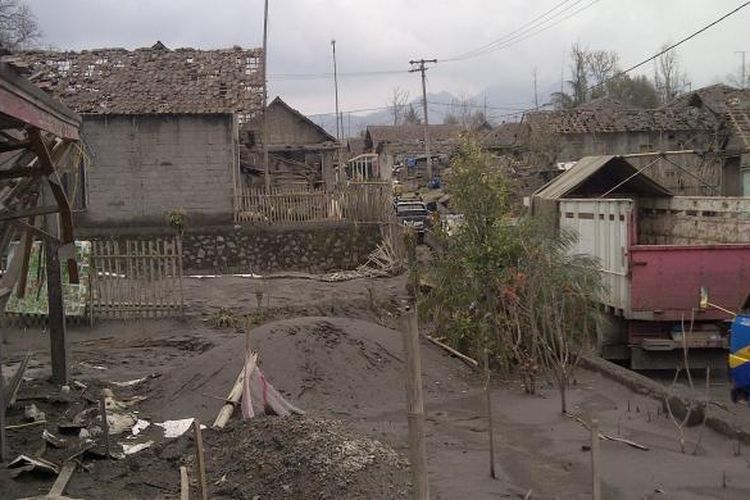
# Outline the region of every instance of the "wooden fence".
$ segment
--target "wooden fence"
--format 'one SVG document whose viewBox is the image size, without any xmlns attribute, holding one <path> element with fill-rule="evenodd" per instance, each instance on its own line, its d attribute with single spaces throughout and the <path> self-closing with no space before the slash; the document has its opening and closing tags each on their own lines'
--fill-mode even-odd
<svg viewBox="0 0 750 500">
<path fill-rule="evenodd" d="M 296 187 L 292 190 L 288 188 L 273 188 L 267 192 L 264 188 L 243 187 L 235 200 L 235 222 L 254 222 L 280 224 L 327 222 L 383 222 L 389 218 L 392 199 L 390 185 L 386 183 L 356 183 L 335 191 L 327 192 L 322 189 L 315 189 Z"/>
<path fill-rule="evenodd" d="M 180 239 L 175 237 L 166 239 L 138 240 L 115 240 L 91 241 L 90 299 L 89 310 L 92 317 L 112 319 L 161 318 L 181 316 L 184 310 L 184 301 L 182 291 L 182 249 Z"/>
</svg>

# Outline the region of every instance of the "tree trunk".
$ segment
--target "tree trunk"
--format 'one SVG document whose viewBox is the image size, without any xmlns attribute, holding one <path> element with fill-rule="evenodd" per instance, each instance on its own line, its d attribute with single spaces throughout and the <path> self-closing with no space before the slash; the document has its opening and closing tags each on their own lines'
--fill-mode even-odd
<svg viewBox="0 0 750 500">
<path fill-rule="evenodd" d="M 566 415 L 567 411 L 567 380 L 565 376 L 561 376 L 558 380 L 558 388 L 560 393 L 561 413 Z"/>
</svg>

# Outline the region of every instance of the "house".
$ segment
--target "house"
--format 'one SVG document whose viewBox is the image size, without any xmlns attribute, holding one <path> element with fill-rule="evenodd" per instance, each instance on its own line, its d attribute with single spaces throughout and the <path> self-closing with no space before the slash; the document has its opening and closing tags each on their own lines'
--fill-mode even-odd
<svg viewBox="0 0 750 500">
<path fill-rule="evenodd" d="M 368 126 L 365 133 L 365 151 L 379 155 L 379 163 L 383 172 L 388 171 L 388 166 L 405 167 L 406 173 L 420 175 L 426 163 L 424 138 L 425 134 L 424 125 L 400 125 L 398 126 Z M 447 166 L 448 160 L 450 156 L 460 144 L 461 135 L 466 129 L 459 125 L 441 125 L 429 125 L 430 143 L 434 174 L 439 174 L 441 167 Z"/>
<path fill-rule="evenodd" d="M 311 188 L 323 186 L 330 190 L 336 185 L 336 171 L 340 146 L 334 137 L 301 113 L 287 104 L 280 97 L 276 97 L 266 108 L 266 128 L 269 159 L 269 174 L 272 187 L 277 186 L 303 185 Z M 265 173 L 262 144 L 263 131 L 262 119 L 258 117 L 247 122 L 241 128 L 241 153 L 240 158 L 243 186 L 265 186 Z"/>
<path fill-rule="evenodd" d="M 17 67 L 23 68 L 34 84 L 56 97 L 83 117 L 82 134 L 91 162 L 80 188 L 81 198 L 76 215 L 78 225 L 84 227 L 150 226 L 163 225 L 169 212 L 177 210 L 185 212 L 191 224 L 207 224 L 232 221 L 233 199 L 239 174 L 238 149 L 240 124 L 253 119 L 263 108 L 262 50 L 236 48 L 216 50 L 184 48 L 171 50 L 158 42 L 154 47 L 131 50 L 118 48 L 89 50 L 78 52 L 24 51 L 5 58 Z"/>
<path fill-rule="evenodd" d="M 722 88 L 705 88 L 684 96 L 665 106 L 653 109 L 634 108 L 609 98 L 602 98 L 573 109 L 549 111 L 534 111 L 526 114 L 521 124 L 516 126 L 502 125 L 486 136 L 486 146 L 497 155 L 519 157 L 530 172 L 530 176 L 538 177 L 538 186 L 582 157 L 606 154 L 643 154 L 643 157 L 630 157 L 629 161 L 676 194 L 689 195 L 740 195 L 740 151 L 742 131 L 732 124 L 731 116 L 746 117 L 748 108 L 735 94 L 747 92 L 721 85 Z M 648 154 L 666 151 L 691 151 L 687 153 L 664 156 Z M 737 102 L 732 108 L 734 115 L 727 114 L 728 103 Z"/>
</svg>

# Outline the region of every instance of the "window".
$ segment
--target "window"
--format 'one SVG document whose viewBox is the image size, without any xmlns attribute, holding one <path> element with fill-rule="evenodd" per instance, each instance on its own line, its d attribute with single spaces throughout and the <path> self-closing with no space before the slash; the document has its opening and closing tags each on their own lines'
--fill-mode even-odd
<svg viewBox="0 0 750 500">
<path fill-rule="evenodd" d="M 741 177 L 741 196 L 746 197 L 750 197 L 750 168 L 745 168 L 741 170 L 740 179 Z"/>
</svg>

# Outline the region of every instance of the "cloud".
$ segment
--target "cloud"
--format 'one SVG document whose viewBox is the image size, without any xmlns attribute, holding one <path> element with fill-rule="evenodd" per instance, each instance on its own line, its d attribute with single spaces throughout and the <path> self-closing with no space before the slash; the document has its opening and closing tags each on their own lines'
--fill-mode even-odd
<svg viewBox="0 0 750 500">
<path fill-rule="evenodd" d="M 449 58 L 485 44 L 515 29 L 557 4 L 559 0 L 536 1 L 518 0 L 384 0 L 365 2 L 360 0 L 270 0 L 269 59 L 270 95 L 282 95 L 289 103 L 307 113 L 329 112 L 333 107 L 333 85 L 329 79 L 285 79 L 279 75 L 305 73 L 323 74 L 332 71 L 330 40 L 336 37 L 339 69 L 342 73 L 402 69 L 404 74 L 341 78 L 340 86 L 342 109 L 356 109 L 385 105 L 395 86 L 408 89 L 414 97 L 420 93 L 418 76 L 406 73 L 410 58 Z M 594 49 L 615 50 L 625 67 L 654 53 L 662 43 L 679 39 L 739 5 L 737 0 L 634 0 L 628 1 L 603 0 L 551 28 L 507 48 L 479 58 L 439 64 L 428 72 L 431 92 L 446 90 L 455 94 L 476 94 L 490 86 L 508 89 L 507 95 L 490 104 L 499 106 L 531 100 L 531 73 L 537 67 L 540 90 L 557 88 L 565 54 L 572 43 L 578 41 Z M 78 49 L 120 46 L 130 48 L 149 46 L 159 39 L 171 47 L 186 46 L 208 48 L 261 45 L 263 0 L 217 0 L 212 3 L 195 0 L 34 0 L 30 3 L 45 34 L 44 43 L 63 49 Z M 706 85 L 736 70 L 740 62 L 734 51 L 749 48 L 741 44 L 750 18 L 750 7 L 681 47 L 681 61 L 696 85 Z M 648 66 L 643 71 L 650 75 L 654 67 Z M 587 0 L 569 11 L 586 5 Z"/>
</svg>

